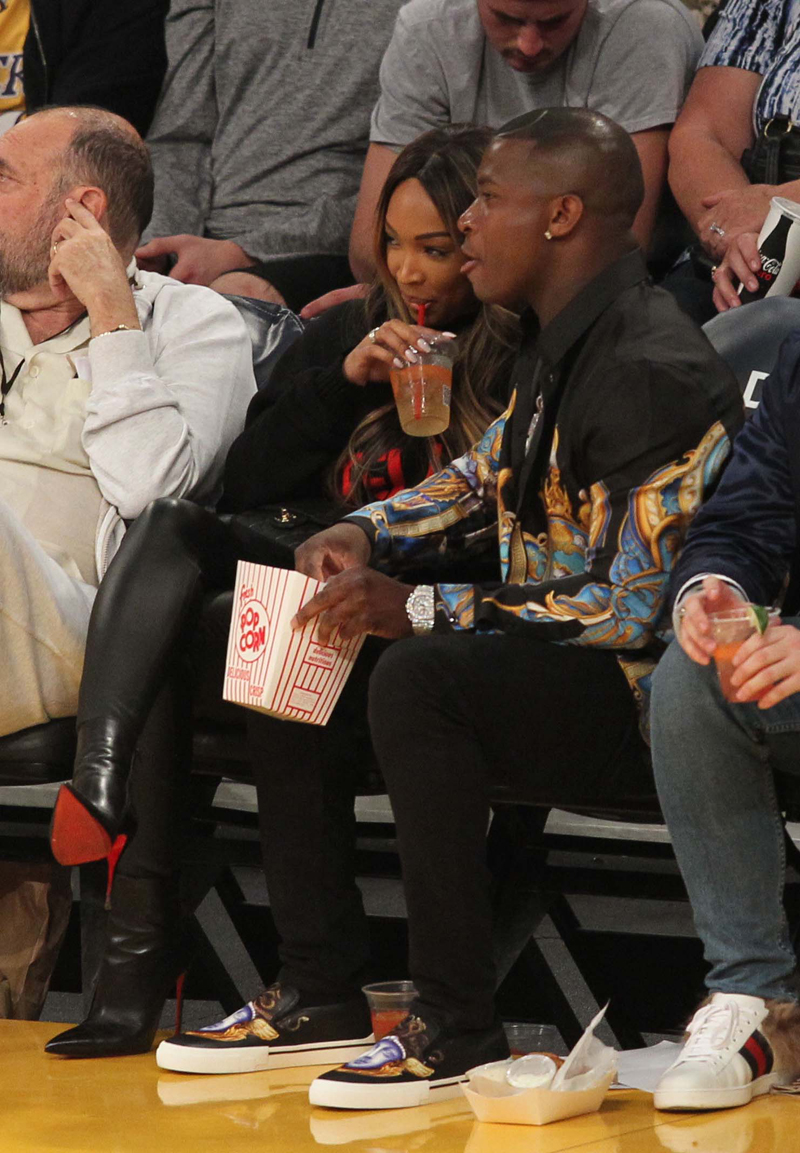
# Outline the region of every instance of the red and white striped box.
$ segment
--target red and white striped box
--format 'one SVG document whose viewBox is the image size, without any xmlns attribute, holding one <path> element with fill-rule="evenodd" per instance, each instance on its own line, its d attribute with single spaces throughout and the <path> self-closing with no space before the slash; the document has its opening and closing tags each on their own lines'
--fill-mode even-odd
<svg viewBox="0 0 800 1153">
<path fill-rule="evenodd" d="M 238 565 L 223 691 L 224 699 L 267 714 L 312 724 L 326 725 L 365 638 L 365 633 L 345 641 L 340 639 L 337 630 L 326 644 L 319 643 L 316 620 L 293 632 L 289 624 L 301 607 L 323 587 L 323 583 L 293 571 L 240 561 Z"/>
</svg>

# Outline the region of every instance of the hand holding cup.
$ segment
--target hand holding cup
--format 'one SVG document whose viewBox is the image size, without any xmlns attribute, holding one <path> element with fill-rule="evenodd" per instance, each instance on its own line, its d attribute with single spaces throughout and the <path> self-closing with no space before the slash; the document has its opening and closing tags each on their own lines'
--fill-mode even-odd
<svg viewBox="0 0 800 1153">
<path fill-rule="evenodd" d="M 709 665 L 716 646 L 709 614 L 738 607 L 746 602 L 734 587 L 714 576 L 707 576 L 703 583 L 689 593 L 680 605 L 680 625 L 678 631 L 678 642 L 691 659 L 702 665 Z"/>
<path fill-rule="evenodd" d="M 443 339 L 452 339 L 453 334 L 442 333 L 425 326 L 408 324 L 398 319 L 391 319 L 373 329 L 345 359 L 343 368 L 345 377 L 354 384 L 363 387 L 369 383 L 389 381 L 391 370 L 401 369 L 408 363 L 417 363 L 420 356 L 430 352 L 433 342 Z"/>
</svg>

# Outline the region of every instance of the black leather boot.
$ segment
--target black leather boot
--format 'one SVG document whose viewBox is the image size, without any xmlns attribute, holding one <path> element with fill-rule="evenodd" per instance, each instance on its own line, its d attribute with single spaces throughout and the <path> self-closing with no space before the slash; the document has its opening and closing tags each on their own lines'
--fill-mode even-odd
<svg viewBox="0 0 800 1153">
<path fill-rule="evenodd" d="M 73 780 L 59 791 L 50 838 L 55 859 L 66 866 L 108 857 L 122 828 L 127 802 L 127 784 L 136 745 L 156 699 L 184 653 L 198 617 L 203 596 L 209 587 L 233 587 L 237 554 L 228 528 L 214 515 L 188 501 L 162 500 L 153 503 L 135 522 L 100 585 L 90 620 L 78 710 L 78 746 Z"/>
<path fill-rule="evenodd" d="M 53 854 L 62 865 L 73 865 L 108 857 L 121 830 L 126 816 L 128 787 L 134 749 L 130 734 L 131 724 L 112 717 L 101 717 L 79 723 L 75 769 L 72 781 L 60 789 L 53 815 L 50 838 Z"/>
<path fill-rule="evenodd" d="M 147 1052 L 152 1046 L 164 1003 L 184 970 L 177 883 L 160 878 L 133 878 L 118 874 L 114 883 L 112 907 L 109 918 L 106 948 L 90 1012 L 83 1023 L 60 1034 L 46 1044 L 45 1051 L 57 1055 L 81 1058 L 128 1055 Z"/>
</svg>

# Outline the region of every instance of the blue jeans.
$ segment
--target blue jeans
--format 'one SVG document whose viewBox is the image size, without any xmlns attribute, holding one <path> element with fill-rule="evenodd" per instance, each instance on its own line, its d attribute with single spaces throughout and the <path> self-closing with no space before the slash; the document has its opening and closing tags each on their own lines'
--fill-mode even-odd
<svg viewBox="0 0 800 1153">
<path fill-rule="evenodd" d="M 774 765 L 800 773 L 800 692 L 763 712 L 753 703 L 729 704 L 722 695 L 713 661 L 708 667 L 695 664 L 674 641 L 655 672 L 652 699 L 652 748 L 656 786 L 692 906 L 696 925 L 711 969 L 705 981 L 710 990 L 753 995 L 781 1000 L 797 1000 L 796 959 L 791 945 L 782 900 L 785 872 L 783 823 L 776 794 Z M 800 618 L 785 622 L 800 627 Z"/>
</svg>

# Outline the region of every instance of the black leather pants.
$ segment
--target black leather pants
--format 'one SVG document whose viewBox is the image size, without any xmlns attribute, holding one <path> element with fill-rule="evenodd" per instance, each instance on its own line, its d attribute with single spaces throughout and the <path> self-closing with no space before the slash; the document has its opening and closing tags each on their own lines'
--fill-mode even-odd
<svg viewBox="0 0 800 1153">
<path fill-rule="evenodd" d="M 100 587 L 90 622 L 77 719 L 78 725 L 96 718 L 114 718 L 127 747 L 138 746 L 128 792 L 137 827 L 120 862 L 120 871 L 129 875 L 168 874 L 177 871 L 180 856 L 179 815 L 184 811 L 191 752 L 192 699 L 213 716 L 225 708 L 220 691 L 230 609 L 230 592 L 242 546 L 225 521 L 189 501 L 166 499 L 154 502 L 133 524 Z M 229 706 L 230 715 L 241 722 L 241 711 Z M 247 559 L 268 559 L 251 554 Z"/>
</svg>

